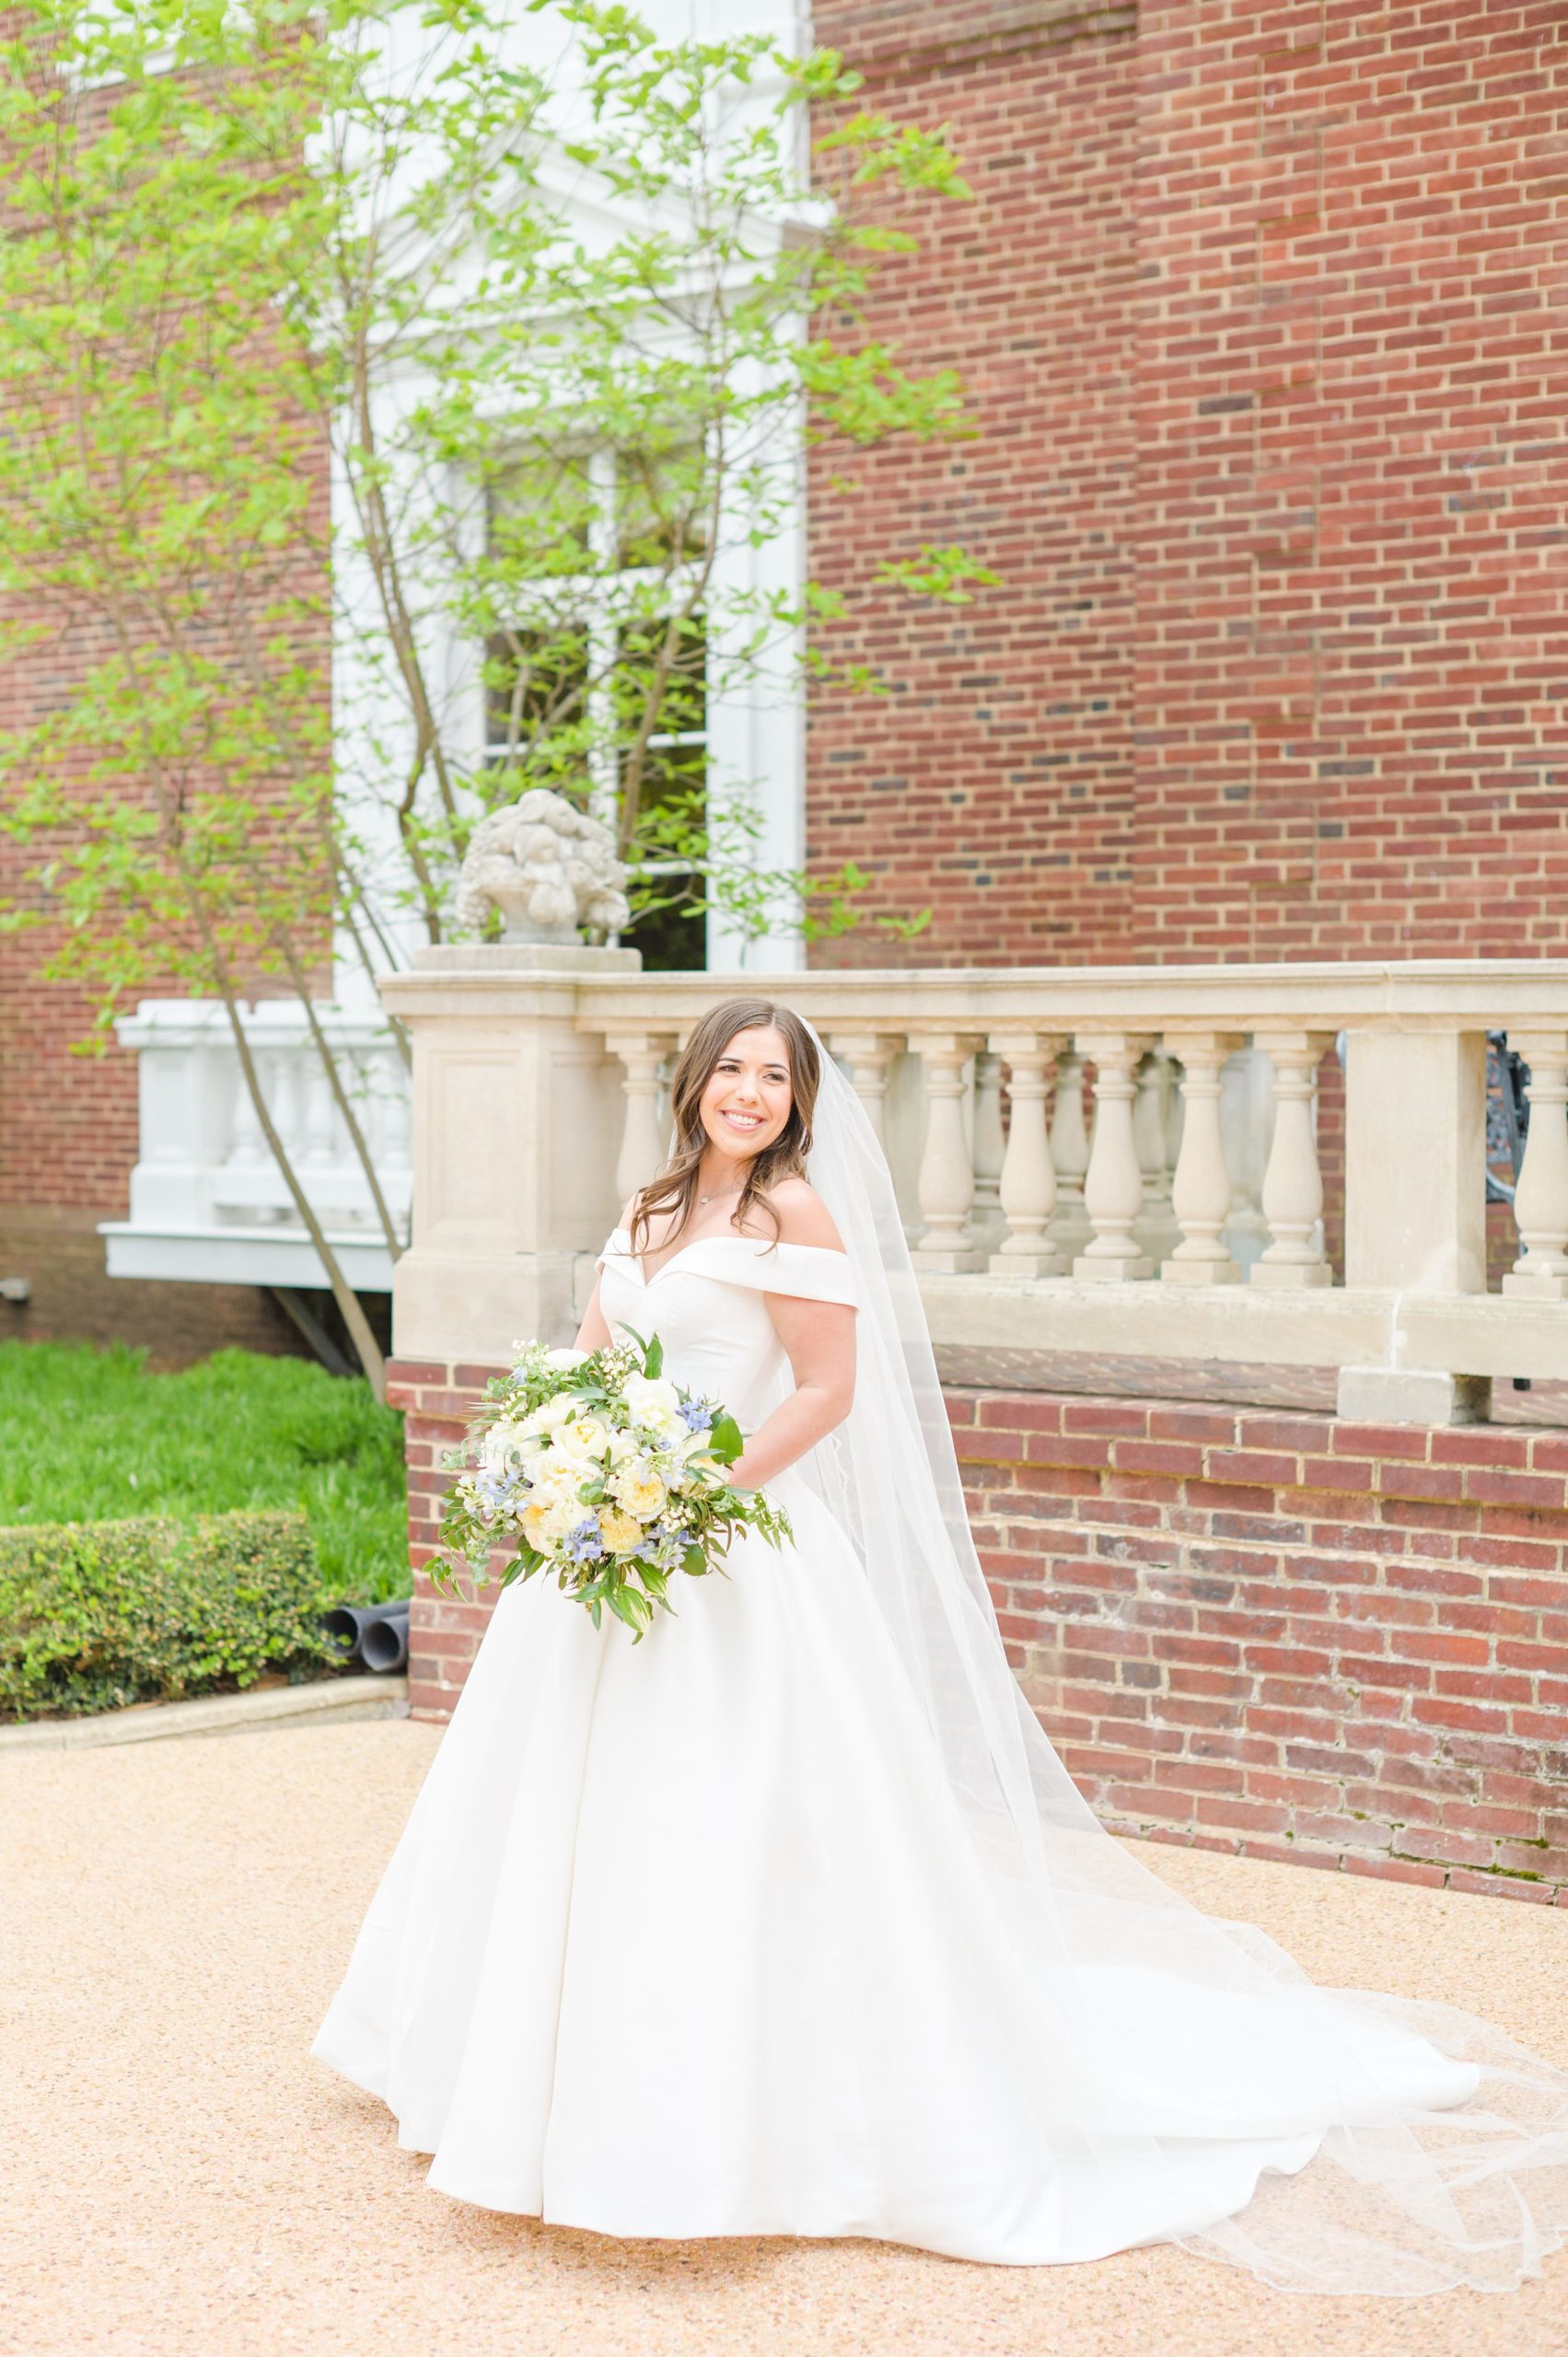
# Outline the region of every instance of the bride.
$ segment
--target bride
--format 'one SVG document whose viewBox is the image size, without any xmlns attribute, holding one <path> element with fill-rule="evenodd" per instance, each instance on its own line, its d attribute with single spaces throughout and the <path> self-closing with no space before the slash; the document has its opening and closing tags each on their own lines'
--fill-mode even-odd
<svg viewBox="0 0 1568 2357">
<path fill-rule="evenodd" d="M 766 1490 L 792 1518 L 794 1547 L 738 1541 L 726 1577 L 684 1582 L 640 1644 L 610 1615 L 601 1629 L 543 1577 L 506 1587 L 312 2051 L 392 2109 L 402 2146 L 433 2155 L 428 2182 L 464 2201 L 618 2236 L 873 2236 L 976 2260 L 1027 2265 L 1092 2259 L 1134 2245 L 1172 2240 L 1288 2289 L 1394 2294 L 1516 2285 L 1568 2234 L 1568 2077 L 1478 2017 L 1438 2004 L 1318 1986 L 1265 1934 L 1193 1909 L 1098 1826 L 1011 1678 L 970 1535 L 926 1328 L 885 1159 L 853 1090 L 798 1014 L 761 998 L 732 998 L 696 1025 L 673 1081 L 674 1153 L 607 1241 L 577 1345 L 598 1348 L 621 1326 L 661 1336 L 673 1378 L 731 1407 L 749 1437 L 731 1478 Z"/>
</svg>

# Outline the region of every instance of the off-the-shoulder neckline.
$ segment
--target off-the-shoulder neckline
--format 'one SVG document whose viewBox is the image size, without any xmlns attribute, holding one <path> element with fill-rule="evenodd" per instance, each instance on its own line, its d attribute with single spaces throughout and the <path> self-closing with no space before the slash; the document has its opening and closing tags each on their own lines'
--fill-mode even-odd
<svg viewBox="0 0 1568 2357">
<path fill-rule="evenodd" d="M 726 1236 L 717 1234 L 696 1238 L 679 1248 L 649 1275 L 644 1265 L 643 1257 L 632 1252 L 630 1232 L 619 1225 L 612 1230 L 610 1243 L 619 1237 L 624 1240 L 624 1251 L 621 1256 L 629 1261 L 645 1288 L 655 1283 L 689 1254 L 710 1246 L 748 1248 L 755 1259 L 778 1249 L 810 1254 L 847 1263 L 849 1255 L 840 1248 L 812 1246 L 784 1239 L 770 1239 L 736 1234 Z"/>
</svg>

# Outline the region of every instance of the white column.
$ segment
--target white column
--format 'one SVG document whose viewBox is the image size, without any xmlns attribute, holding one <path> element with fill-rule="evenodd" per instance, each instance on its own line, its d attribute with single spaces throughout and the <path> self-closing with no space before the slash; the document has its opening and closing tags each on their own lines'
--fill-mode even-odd
<svg viewBox="0 0 1568 2357">
<path fill-rule="evenodd" d="M 969 1225 L 974 1195 L 974 1171 L 964 1120 L 965 1065 L 980 1043 L 972 1033 L 922 1033 L 918 1039 L 926 1099 L 926 1137 L 919 1172 L 918 1200 L 926 1223 L 912 1256 L 918 1270 L 945 1272 L 973 1271 L 984 1267 L 984 1255 L 976 1248 Z"/>
<path fill-rule="evenodd" d="M 1240 1034 L 1207 1032 L 1167 1037 L 1167 1045 L 1179 1055 L 1183 1068 L 1181 1142 L 1172 1186 L 1172 1207 L 1182 1238 L 1160 1270 L 1161 1280 L 1180 1285 L 1236 1282 L 1239 1270 L 1220 1237 L 1230 1212 L 1232 1188 L 1220 1122 L 1221 1070 L 1242 1039 Z"/>
<path fill-rule="evenodd" d="M 330 1078 L 315 1042 L 307 1037 L 297 1051 L 304 1062 L 305 1089 L 305 1150 L 299 1167 L 302 1175 L 333 1169 L 337 1167 L 337 1108 L 331 1093 Z"/>
<path fill-rule="evenodd" d="M 972 1123 L 971 1151 L 976 1187 L 970 1223 L 977 1241 L 984 1248 L 999 1242 L 1005 1227 L 1000 1202 L 1000 1181 L 1005 1149 L 1002 1115 L 1002 1057 L 988 1049 L 977 1050 L 973 1062 Z"/>
<path fill-rule="evenodd" d="M 1050 1134 L 1050 1148 L 1058 1197 L 1053 1226 L 1069 1258 L 1079 1245 L 1087 1241 L 1091 1232 L 1084 1202 L 1084 1184 L 1089 1158 L 1089 1139 L 1085 1122 L 1083 1098 L 1084 1073 L 1082 1057 L 1070 1040 L 1057 1060 Z"/>
<path fill-rule="evenodd" d="M 1056 1204 L 1057 1189 L 1044 1112 L 1053 1062 L 1066 1041 L 1060 1035 L 1026 1031 L 989 1035 L 988 1053 L 1007 1063 L 1011 1114 L 999 1180 L 999 1202 L 1008 1227 L 1005 1239 L 989 1261 L 992 1273 L 1015 1276 L 1052 1277 L 1065 1273 L 1065 1257 L 1050 1242 L 1046 1231 Z"/>
<path fill-rule="evenodd" d="M 904 1034 L 897 1031 L 833 1029 L 827 1036 L 830 1051 L 849 1067 L 849 1076 L 880 1144 L 887 1150 L 886 1105 L 890 1062 L 904 1045 Z"/>
<path fill-rule="evenodd" d="M 1172 1174 L 1167 1155 L 1167 1126 L 1169 1104 L 1176 1094 L 1172 1059 L 1156 1044 L 1141 1061 L 1134 1073 L 1135 1094 L 1132 1115 L 1133 1136 L 1143 1182 L 1144 1203 L 1137 1225 L 1141 1248 L 1156 1262 L 1177 1242 L 1171 1199 Z"/>
<path fill-rule="evenodd" d="M 659 1067 L 667 1052 L 676 1042 L 676 1035 L 668 1031 L 643 1030 L 605 1035 L 605 1045 L 623 1066 L 624 1117 L 615 1184 L 622 1206 L 639 1188 L 647 1184 L 666 1161 L 668 1142 L 658 1119 Z"/>
<path fill-rule="evenodd" d="M 1143 1205 L 1143 1182 L 1132 1129 L 1133 1070 L 1151 1044 L 1148 1035 L 1115 1032 L 1075 1035 L 1076 1051 L 1095 1064 L 1097 1072 L 1095 1128 L 1085 1187 L 1085 1203 L 1094 1232 L 1091 1240 L 1074 1264 L 1074 1275 L 1083 1281 L 1102 1282 L 1145 1278 L 1153 1274 L 1153 1262 L 1142 1253 L 1132 1231 Z"/>
<path fill-rule="evenodd" d="M 1317 1069 L 1330 1040 L 1327 1034 L 1301 1031 L 1255 1034 L 1256 1044 L 1267 1053 L 1273 1067 L 1275 1116 L 1272 1142 L 1262 1182 L 1261 1207 L 1272 1239 L 1250 1272 L 1250 1283 L 1267 1288 L 1320 1287 L 1331 1283 L 1331 1273 L 1318 1240 L 1324 1195 L 1317 1150 L 1314 1113 Z"/>
<path fill-rule="evenodd" d="M 1530 1113 L 1525 1153 L 1515 1196 L 1515 1213 L 1523 1249 L 1513 1269 L 1503 1280 L 1504 1293 L 1517 1296 L 1554 1299 L 1568 1298 L 1568 1033 L 1562 1029 L 1518 1031 L 1510 1027 L 1507 1045 L 1523 1058 L 1531 1072 L 1527 1092 Z"/>
</svg>

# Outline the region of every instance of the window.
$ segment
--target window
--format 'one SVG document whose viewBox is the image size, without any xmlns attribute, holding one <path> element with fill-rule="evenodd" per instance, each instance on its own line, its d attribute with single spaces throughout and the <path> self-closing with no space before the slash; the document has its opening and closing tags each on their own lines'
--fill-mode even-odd
<svg viewBox="0 0 1568 2357">
<path fill-rule="evenodd" d="M 638 803 L 645 831 L 656 842 L 662 827 L 679 825 L 684 833 L 705 825 L 708 760 L 706 635 L 701 619 L 693 619 L 682 630 L 643 757 Z M 697 970 L 706 966 L 706 919 L 701 901 L 702 873 L 688 860 L 650 855 L 637 871 L 645 886 L 668 905 L 649 908 L 628 933 L 649 970 Z M 646 711 L 652 668 L 664 633 L 639 633 L 635 647 L 622 647 L 621 671 L 627 683 L 628 702 L 640 714 Z M 622 784 L 628 765 L 629 748 L 621 755 Z"/>
<path fill-rule="evenodd" d="M 492 603 L 513 610 L 514 622 L 490 632 L 484 645 L 483 757 L 487 770 L 515 772 L 517 790 L 548 785 L 610 817 L 634 784 L 644 853 L 630 877 L 634 902 L 646 894 L 658 904 L 639 911 L 621 937 L 638 947 L 649 970 L 702 970 L 707 962 L 701 870 L 679 845 L 705 823 L 708 767 L 707 643 L 700 615 L 682 622 L 671 663 L 667 645 L 670 608 L 691 595 L 691 571 L 704 549 L 702 447 L 684 443 L 658 452 L 536 452 L 507 461 L 487 485 L 485 511 Z M 649 701 L 656 695 L 652 729 L 646 734 Z"/>
</svg>

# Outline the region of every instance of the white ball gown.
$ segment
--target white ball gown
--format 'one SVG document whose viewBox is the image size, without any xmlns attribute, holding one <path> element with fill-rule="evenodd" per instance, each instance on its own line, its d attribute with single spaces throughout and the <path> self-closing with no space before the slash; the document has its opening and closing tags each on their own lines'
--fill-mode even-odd
<svg viewBox="0 0 1568 2357">
<path fill-rule="evenodd" d="M 1260 1933 L 1202 1916 L 1105 1834 L 1062 1772 L 1039 1804 L 1049 1887 L 1028 1872 L 944 1746 L 885 1603 L 804 1459 L 768 1486 L 794 1520 L 794 1547 L 738 1543 L 727 1576 L 674 1583 L 678 1617 L 660 1615 L 640 1644 L 609 1614 L 601 1629 L 541 1575 L 505 1589 L 312 2051 L 391 2108 L 401 2145 L 432 2156 L 429 2184 L 467 2202 L 622 2237 L 874 2236 L 980 2261 L 1028 2265 L 1092 2259 L 1136 2244 L 1174 2239 L 1291 2289 L 1400 2293 L 1511 2282 L 1538 2269 L 1568 2223 L 1568 2079 L 1468 2014 L 1315 1986 Z M 841 1252 L 730 1236 L 695 1240 L 645 1279 L 620 1229 L 606 1247 L 599 1300 L 607 1320 L 662 1336 L 668 1374 L 756 1426 L 790 1380 L 764 1294 L 856 1300 L 856 1264 Z M 868 1398 L 862 1353 L 854 1415 L 893 1407 Z"/>
</svg>

